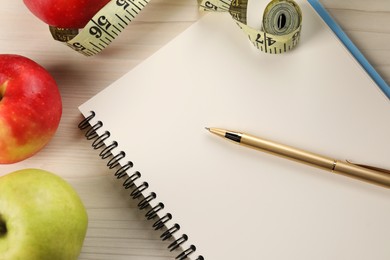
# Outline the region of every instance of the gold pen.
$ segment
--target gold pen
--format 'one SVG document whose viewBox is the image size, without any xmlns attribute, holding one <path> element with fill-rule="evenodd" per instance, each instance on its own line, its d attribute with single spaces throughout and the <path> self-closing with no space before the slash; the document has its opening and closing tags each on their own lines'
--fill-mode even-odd
<svg viewBox="0 0 390 260">
<path fill-rule="evenodd" d="M 205 128 L 212 133 L 240 144 L 266 152 L 293 160 L 336 173 L 362 180 L 388 188 L 390 188 L 390 171 L 388 170 L 378 168 L 369 166 L 355 164 L 347 161 L 341 161 L 326 157 L 278 143 L 260 138 L 249 134 L 240 133 L 217 128 Z"/>
</svg>

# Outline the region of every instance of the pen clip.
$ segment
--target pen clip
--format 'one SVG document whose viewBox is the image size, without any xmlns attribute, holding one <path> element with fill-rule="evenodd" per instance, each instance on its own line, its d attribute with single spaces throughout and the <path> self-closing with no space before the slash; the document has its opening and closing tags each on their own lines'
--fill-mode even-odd
<svg viewBox="0 0 390 260">
<path fill-rule="evenodd" d="M 368 165 L 360 164 L 355 163 L 348 160 L 346 160 L 347 163 L 362 167 L 368 169 L 381 172 L 387 174 L 389 174 L 390 176 L 390 170 L 385 169 L 373 166 Z"/>
</svg>

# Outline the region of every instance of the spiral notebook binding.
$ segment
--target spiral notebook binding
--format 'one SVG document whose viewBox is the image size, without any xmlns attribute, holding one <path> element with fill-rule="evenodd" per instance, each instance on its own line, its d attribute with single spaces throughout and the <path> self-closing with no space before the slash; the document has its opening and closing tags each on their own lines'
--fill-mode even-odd
<svg viewBox="0 0 390 260">
<path fill-rule="evenodd" d="M 154 229 L 157 230 L 161 229 L 162 227 L 166 226 L 165 224 L 172 219 L 172 215 L 169 213 L 166 214 L 153 224 Z"/>
<path fill-rule="evenodd" d="M 99 121 L 92 125 L 91 121 L 96 115 L 94 111 L 91 111 L 91 114 L 80 122 L 78 126 L 82 130 L 86 130 L 85 137 L 89 140 L 93 140 L 92 145 L 93 149 L 100 150 L 99 156 L 103 159 L 107 159 L 111 156 L 107 163 L 107 167 L 110 169 L 118 168 L 114 174 L 117 179 L 126 178 L 122 185 L 126 189 L 132 189 L 129 196 L 134 200 L 142 198 L 137 206 L 139 210 L 143 210 L 149 207 L 151 208 L 146 212 L 145 217 L 148 220 L 155 219 L 160 211 L 164 209 L 164 205 L 162 202 L 158 202 L 154 207 L 151 206 L 151 202 L 157 199 L 157 193 L 151 192 L 145 196 L 150 185 L 145 181 L 138 185 L 134 183 L 141 178 L 141 174 L 138 170 L 131 174 L 126 173 L 134 167 L 133 162 L 129 161 L 123 164 L 121 163 L 126 157 L 126 153 L 121 151 L 115 155 L 111 152 L 120 145 L 116 141 L 112 141 L 109 145 L 104 144 L 111 136 L 110 131 L 105 131 L 100 135 L 96 132 L 103 127 L 103 122 Z M 166 230 L 160 235 L 162 241 L 172 238 L 174 234 L 180 230 L 180 225 L 175 223 L 169 227 L 169 223 L 173 218 L 171 213 L 167 213 L 163 216 L 158 218 L 151 226 L 156 230 L 162 230 L 165 226 Z M 184 243 L 188 241 L 188 236 L 183 234 L 167 246 L 170 251 L 174 251 L 182 247 Z M 196 251 L 196 247 L 194 245 L 190 245 L 187 249 L 182 249 L 182 252 L 174 259 L 182 260 L 186 259 Z M 195 260 L 204 260 L 203 256 L 199 255 Z"/>
<path fill-rule="evenodd" d="M 92 146 L 95 150 L 99 149 L 104 146 L 104 141 L 110 137 L 110 133 L 107 131 L 93 141 Z"/>
</svg>

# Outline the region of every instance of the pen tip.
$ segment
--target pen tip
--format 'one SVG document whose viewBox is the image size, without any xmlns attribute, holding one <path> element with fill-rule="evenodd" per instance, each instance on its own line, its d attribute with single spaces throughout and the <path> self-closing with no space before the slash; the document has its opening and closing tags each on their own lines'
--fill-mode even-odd
<svg viewBox="0 0 390 260">
<path fill-rule="evenodd" d="M 210 131 L 210 128 L 209 127 L 205 127 L 206 130 Z"/>
</svg>

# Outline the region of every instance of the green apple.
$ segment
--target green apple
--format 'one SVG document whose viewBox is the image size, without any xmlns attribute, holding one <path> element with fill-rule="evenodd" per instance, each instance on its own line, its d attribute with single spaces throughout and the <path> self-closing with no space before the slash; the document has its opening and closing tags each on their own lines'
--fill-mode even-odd
<svg viewBox="0 0 390 260">
<path fill-rule="evenodd" d="M 52 173 L 38 169 L 23 169 L 0 177 L 0 260 L 74 260 L 78 258 L 85 238 L 88 222 L 88 217 L 84 205 L 75 190 L 62 178 Z"/>
</svg>

